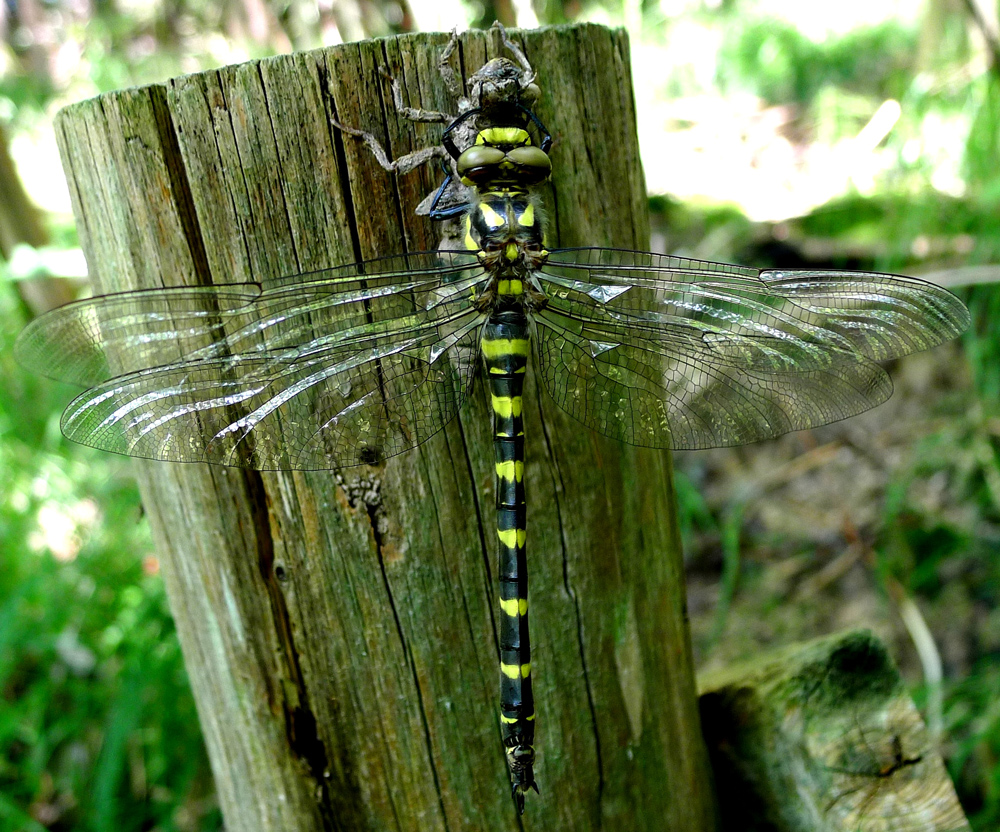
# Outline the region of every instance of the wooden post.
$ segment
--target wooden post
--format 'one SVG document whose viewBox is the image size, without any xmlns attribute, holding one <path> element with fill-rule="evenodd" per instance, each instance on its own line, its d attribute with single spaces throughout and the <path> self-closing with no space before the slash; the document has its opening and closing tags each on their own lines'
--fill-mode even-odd
<svg viewBox="0 0 1000 832">
<path fill-rule="evenodd" d="M 540 796 L 532 796 L 518 828 L 499 740 L 493 462 L 488 408 L 481 386 L 458 419 L 424 446 L 377 467 L 329 472 L 258 473 L 196 465 L 136 463 L 228 827 L 237 830 L 572 830 L 607 828 L 704 832 L 714 826 L 707 757 L 699 729 L 668 453 L 630 450 L 598 437 L 560 412 L 529 379 L 526 399 L 528 528 Z M 82 241 L 98 290 L 259 280 L 435 246 L 435 227 L 412 210 L 441 178 L 433 169 L 396 178 L 379 169 L 364 145 L 332 128 L 331 118 L 376 133 L 394 157 L 438 141 L 441 127 L 411 124 L 396 114 L 379 66 L 401 79 L 409 105 L 453 111 L 435 67 L 447 35 L 418 35 L 357 43 L 243 64 L 110 94 L 64 109 L 56 125 Z M 623 32 L 583 24 L 514 34 L 538 72 L 543 94 L 539 115 L 554 135 L 554 174 L 549 203 L 553 243 L 647 246 L 644 184 L 637 152 L 627 39 Z M 463 35 L 459 67 L 465 76 L 504 51 L 495 32 Z"/>
<path fill-rule="evenodd" d="M 727 832 L 966 832 L 970 829 L 941 758 L 884 645 L 868 631 L 853 631 L 782 649 L 744 665 L 730 667 L 701 679 L 701 709 L 719 794 L 727 796 L 721 803 L 721 828 Z"/>
</svg>

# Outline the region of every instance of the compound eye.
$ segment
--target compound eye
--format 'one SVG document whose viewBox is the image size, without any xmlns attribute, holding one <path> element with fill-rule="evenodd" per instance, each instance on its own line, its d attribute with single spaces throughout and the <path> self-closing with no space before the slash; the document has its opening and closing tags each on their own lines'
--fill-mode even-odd
<svg viewBox="0 0 1000 832">
<path fill-rule="evenodd" d="M 521 178 L 530 183 L 537 183 L 546 180 L 551 172 L 551 162 L 547 154 L 536 146 L 525 146 L 511 149 L 507 155 L 509 160 L 517 167 Z"/>
<path fill-rule="evenodd" d="M 506 157 L 501 149 L 486 145 L 475 145 L 463 151 L 457 162 L 457 168 L 459 175 L 463 180 L 468 179 L 474 182 L 486 178 L 494 177 L 496 169 Z"/>
</svg>

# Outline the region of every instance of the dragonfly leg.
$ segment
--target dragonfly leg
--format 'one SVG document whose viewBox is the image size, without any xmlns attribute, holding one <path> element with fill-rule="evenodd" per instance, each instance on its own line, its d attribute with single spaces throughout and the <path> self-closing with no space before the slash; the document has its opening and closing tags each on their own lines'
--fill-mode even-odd
<svg viewBox="0 0 1000 832">
<path fill-rule="evenodd" d="M 450 59 L 460 41 L 457 27 L 452 30 L 449 42 L 442 51 L 438 62 L 439 73 L 449 94 L 456 100 L 461 100 L 463 96 L 461 80 L 459 76 L 451 66 Z"/>
<path fill-rule="evenodd" d="M 448 154 L 444 147 L 439 145 L 421 149 L 402 156 L 395 160 L 390 160 L 387 153 L 378 140 L 373 134 L 359 129 L 346 126 L 335 120 L 332 120 L 333 125 L 346 134 L 361 139 L 368 147 L 382 168 L 391 173 L 404 174 L 409 172 L 426 163 L 439 159 L 448 159 Z"/>
<path fill-rule="evenodd" d="M 395 160 L 390 160 L 387 153 L 378 140 L 373 134 L 341 123 L 333 118 L 332 124 L 343 132 L 364 141 L 376 158 L 382 168 L 391 173 L 405 174 L 428 162 L 448 159 L 448 154 L 441 144 L 411 152 Z M 398 113 L 410 122 L 450 124 L 456 117 L 446 113 L 410 107 L 404 104 L 401 83 L 386 69 L 382 66 L 379 71 L 383 78 L 390 82 L 394 106 Z"/>
<path fill-rule="evenodd" d="M 386 69 L 381 67 L 380 72 L 384 78 L 390 81 L 394 105 L 397 112 L 409 121 L 423 123 L 435 123 L 448 124 L 455 120 L 455 116 L 437 111 L 414 108 L 406 105 L 403 100 L 401 83 Z"/>
<path fill-rule="evenodd" d="M 521 81 L 522 89 L 535 80 L 536 74 L 530 63 L 521 49 L 510 39 L 505 28 L 499 21 L 495 21 L 492 27 L 498 30 L 503 44 L 514 57 L 523 70 Z"/>
</svg>

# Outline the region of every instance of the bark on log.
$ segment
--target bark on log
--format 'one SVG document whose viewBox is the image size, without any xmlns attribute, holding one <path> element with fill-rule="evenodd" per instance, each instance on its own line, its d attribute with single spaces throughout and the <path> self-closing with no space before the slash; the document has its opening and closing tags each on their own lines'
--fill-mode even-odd
<svg viewBox="0 0 1000 832">
<path fill-rule="evenodd" d="M 782 650 L 743 666 L 729 668 L 701 680 L 701 712 L 720 799 L 722 832 L 955 832 L 970 830 L 941 759 L 884 646 L 869 631 L 853 631 Z"/>
<path fill-rule="evenodd" d="M 499 739 L 493 461 L 488 407 L 481 386 L 458 420 L 419 449 L 372 468 L 310 473 L 258 473 L 196 465 L 136 464 L 228 826 L 235 830 L 494 830 L 517 825 Z M 242 64 L 85 101 L 61 112 L 57 131 L 85 252 L 99 292 L 165 285 L 257 281 L 377 256 L 435 248 L 434 226 L 412 210 L 440 179 L 436 170 L 396 178 L 379 169 L 365 147 L 331 127 L 331 118 L 375 132 L 394 157 L 439 140 L 440 126 L 411 124 L 396 114 L 379 66 L 401 78 L 409 105 L 452 111 L 435 65 L 447 35 L 418 35 L 359 43 Z M 714 828 L 707 758 L 699 728 L 668 454 L 623 448 L 580 427 L 539 393 L 529 379 L 526 394 L 528 535 L 540 796 L 532 796 L 519 828 L 578 831 L 609 827 L 700 832 Z M 623 32 L 585 25 L 514 33 L 538 72 L 544 96 L 538 112 L 555 137 L 549 210 L 554 243 L 645 247 L 648 237 L 643 176 L 638 160 L 627 41 Z M 466 75 L 503 51 L 495 32 L 464 34 L 459 59 Z"/>
</svg>

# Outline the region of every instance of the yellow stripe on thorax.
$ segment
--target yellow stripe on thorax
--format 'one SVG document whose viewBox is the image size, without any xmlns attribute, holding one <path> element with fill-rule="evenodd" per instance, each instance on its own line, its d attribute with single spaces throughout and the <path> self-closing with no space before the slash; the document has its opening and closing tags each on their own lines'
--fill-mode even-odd
<svg viewBox="0 0 1000 832">
<path fill-rule="evenodd" d="M 502 279 L 497 282 L 497 293 L 502 296 L 518 296 L 523 294 L 523 281 L 520 279 Z"/>
<path fill-rule="evenodd" d="M 471 251 L 477 251 L 481 248 L 472 235 L 472 227 L 471 214 L 467 214 L 465 218 L 465 238 L 464 242 L 467 249 Z"/>
<path fill-rule="evenodd" d="M 487 203 L 483 202 L 479 204 L 479 211 L 488 227 L 492 229 L 498 229 L 508 224 L 504 218 Z"/>
</svg>

